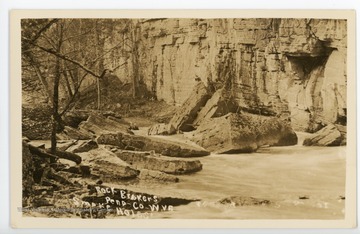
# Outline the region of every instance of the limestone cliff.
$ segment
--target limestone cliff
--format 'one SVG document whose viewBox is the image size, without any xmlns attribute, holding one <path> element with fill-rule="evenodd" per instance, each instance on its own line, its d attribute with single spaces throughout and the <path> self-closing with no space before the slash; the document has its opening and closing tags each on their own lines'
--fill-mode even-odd
<svg viewBox="0 0 360 234">
<path fill-rule="evenodd" d="M 137 82 L 144 84 L 158 98 L 175 105 L 180 105 L 186 100 L 198 80 L 202 80 L 205 84 L 214 86 L 214 90 L 220 88 L 227 82 L 231 83 L 231 93 L 241 108 L 251 113 L 278 116 L 291 120 L 292 126 L 295 130 L 314 132 L 329 123 L 338 123 L 346 126 L 346 65 L 347 31 L 346 20 L 334 19 L 265 19 L 239 18 L 235 19 L 162 19 L 134 20 L 129 47 L 136 45 L 137 50 L 126 54 L 114 51 L 108 57 L 112 59 L 110 68 L 122 67 L 114 72 L 121 80 L 131 80 L 135 75 Z M 115 26 L 113 37 L 104 45 L 110 47 L 122 41 L 126 47 L 125 35 L 130 35 L 119 26 L 119 31 Z"/>
</svg>

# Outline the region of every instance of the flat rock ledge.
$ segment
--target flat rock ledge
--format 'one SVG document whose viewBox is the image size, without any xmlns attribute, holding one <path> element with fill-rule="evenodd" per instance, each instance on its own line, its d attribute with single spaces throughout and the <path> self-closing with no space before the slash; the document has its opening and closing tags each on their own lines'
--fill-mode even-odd
<svg viewBox="0 0 360 234">
<path fill-rule="evenodd" d="M 183 143 L 171 141 L 164 139 L 155 137 L 145 136 L 131 135 L 119 132 L 117 133 L 107 133 L 100 135 L 97 141 L 98 144 L 102 144 L 113 145 L 125 150 L 140 151 L 154 151 L 154 152 L 165 156 L 176 157 L 193 157 L 206 156 L 210 154 L 209 152 L 200 147 L 197 147 Z"/>
</svg>

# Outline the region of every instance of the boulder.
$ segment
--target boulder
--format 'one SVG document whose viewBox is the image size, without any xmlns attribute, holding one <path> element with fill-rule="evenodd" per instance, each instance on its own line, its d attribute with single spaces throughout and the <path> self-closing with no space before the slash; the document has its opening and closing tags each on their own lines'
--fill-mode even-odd
<svg viewBox="0 0 360 234">
<path fill-rule="evenodd" d="M 335 125 L 340 132 L 343 138 L 340 144 L 340 146 L 342 146 L 346 145 L 347 139 L 347 127 L 343 125 L 337 124 L 335 124 Z"/>
<path fill-rule="evenodd" d="M 117 146 L 121 149 L 137 151 L 154 151 L 159 154 L 172 157 L 189 157 L 206 156 L 210 154 L 209 152 L 200 147 L 189 145 L 185 143 L 176 142 L 161 138 L 157 137 L 145 136 L 131 135 L 119 132 L 120 133 L 112 133 L 102 134 L 97 140 L 98 144 L 105 144 Z"/>
<path fill-rule="evenodd" d="M 231 92 L 227 91 L 227 90 L 223 88 L 216 91 L 211 98 L 207 101 L 205 106 L 201 109 L 193 123 L 196 126 L 200 125 L 203 120 L 209 119 L 215 117 L 220 117 L 225 115 L 231 112 L 234 113 L 238 110 L 238 106 L 234 100 L 230 97 Z"/>
<path fill-rule="evenodd" d="M 116 182 L 125 180 L 134 179 L 139 175 L 139 171 L 133 168 L 127 163 L 123 161 L 110 151 L 104 148 L 98 148 L 88 152 L 89 154 L 84 161 L 91 169 L 91 174 L 99 177 L 101 181 L 108 182 Z"/>
<path fill-rule="evenodd" d="M 140 171 L 139 178 L 143 180 L 148 180 L 152 181 L 153 180 L 161 182 L 179 182 L 179 178 L 173 175 L 171 175 L 158 171 L 151 170 L 145 169 L 141 169 Z"/>
<path fill-rule="evenodd" d="M 338 145 L 344 144 L 344 137 L 342 133 L 339 130 L 337 126 L 333 124 L 330 124 L 318 131 L 312 136 L 310 137 L 305 139 L 303 143 L 304 146 L 340 146 Z"/>
<path fill-rule="evenodd" d="M 60 139 L 71 139 L 84 140 L 88 140 L 93 138 L 94 136 L 93 134 L 89 132 L 82 129 L 77 129 L 69 126 L 65 126 L 63 132 L 59 134 L 57 134 L 57 138 Z"/>
<path fill-rule="evenodd" d="M 57 148 L 58 150 L 65 151 L 74 145 L 78 144 L 79 140 L 68 140 L 64 141 L 57 141 Z"/>
<path fill-rule="evenodd" d="M 65 124 L 74 128 L 77 128 L 81 122 L 85 121 L 88 119 L 89 115 L 89 111 L 76 110 L 72 110 L 72 111 L 66 113 L 64 117 L 64 122 Z"/>
<path fill-rule="evenodd" d="M 199 111 L 204 106 L 211 96 L 207 88 L 203 82 L 198 82 L 194 88 L 190 95 L 178 110 L 172 118 L 169 123 L 174 129 L 184 131 L 189 131 L 194 130 L 193 122 L 196 118 Z M 176 132 L 171 132 L 172 135 Z"/>
<path fill-rule="evenodd" d="M 135 123 L 131 122 L 130 121 L 129 130 L 139 130 L 139 128 Z"/>
<path fill-rule="evenodd" d="M 273 117 L 262 116 L 245 113 L 239 114 L 230 113 L 224 116 L 216 118 L 212 118 L 204 121 L 199 126 L 196 131 L 194 131 L 190 137 L 192 141 L 212 152 L 219 153 L 246 153 L 256 151 L 260 146 L 269 145 L 293 145 L 297 144 L 297 137 L 295 133 L 287 122 L 282 121 L 277 118 Z"/>
<path fill-rule="evenodd" d="M 92 173 L 90 174 L 97 175 L 102 181 L 107 182 L 115 182 L 125 180 L 134 179 L 138 176 L 139 172 L 140 171 L 136 170 L 129 166 L 124 165 L 120 163 L 111 162 L 111 161 L 104 159 L 99 159 L 93 162 L 95 163 L 91 166 L 92 169 Z"/>
<path fill-rule="evenodd" d="M 74 153 L 78 153 L 90 151 L 90 150 L 98 148 L 98 144 L 93 140 L 89 140 L 87 141 L 81 142 L 68 148 L 67 151 Z"/>
<path fill-rule="evenodd" d="M 199 171 L 202 169 L 202 163 L 198 160 L 193 160 L 175 159 L 159 155 L 152 152 L 137 152 L 131 151 L 119 150 L 114 153 L 119 157 L 119 158 L 127 163 L 136 169 L 146 169 L 155 171 L 159 171 L 170 174 L 186 174 Z"/>
<path fill-rule="evenodd" d="M 148 135 L 169 135 L 176 132 L 176 130 L 172 125 L 168 124 L 160 123 L 161 124 L 156 124 L 150 127 L 148 131 Z"/>
<path fill-rule="evenodd" d="M 82 122 L 79 126 L 79 128 L 86 131 L 96 135 L 99 135 L 105 132 L 121 132 L 130 134 L 134 133 L 128 129 L 129 126 L 124 125 L 117 121 L 110 119 L 98 114 L 94 113 L 92 113 L 87 120 L 88 121 Z"/>
</svg>

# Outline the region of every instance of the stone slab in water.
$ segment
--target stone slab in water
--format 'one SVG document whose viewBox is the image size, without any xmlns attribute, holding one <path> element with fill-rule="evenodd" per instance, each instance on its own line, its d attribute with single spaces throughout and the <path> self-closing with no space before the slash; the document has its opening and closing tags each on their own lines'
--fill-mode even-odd
<svg viewBox="0 0 360 234">
<path fill-rule="evenodd" d="M 186 100 L 178 110 L 168 124 L 172 126 L 177 130 L 186 131 L 194 130 L 193 126 L 193 122 L 197 116 L 198 113 L 201 109 L 206 103 L 209 99 L 211 97 L 207 88 L 203 82 L 198 82 Z"/>
<path fill-rule="evenodd" d="M 246 153 L 256 151 L 260 146 L 269 145 L 293 145 L 297 144 L 297 136 L 288 123 L 282 121 L 274 117 L 269 117 L 244 113 L 240 114 L 230 113 L 222 117 L 214 118 L 204 121 L 190 137 L 197 144 L 212 152 L 219 153 Z"/>
<path fill-rule="evenodd" d="M 110 133 L 102 134 L 97 140 L 98 144 L 105 144 L 117 146 L 121 149 L 137 151 L 154 151 L 159 154 L 172 157 L 191 157 L 206 156 L 210 154 L 210 153 L 202 148 L 189 145 L 184 143 L 176 142 L 160 138 L 155 137 L 145 136 L 131 135 L 118 132 L 120 133 Z"/>
<path fill-rule="evenodd" d="M 332 124 L 330 124 L 328 125 L 317 132 L 311 137 L 305 139 L 303 143 L 304 146 L 337 146 L 341 145 L 344 139 L 343 134 L 339 131 L 338 127 Z"/>
<path fill-rule="evenodd" d="M 119 158 L 127 163 L 136 169 L 146 169 L 150 170 L 159 171 L 170 174 L 186 174 L 199 171 L 202 169 L 202 163 L 198 160 L 193 160 L 175 159 L 168 157 L 166 157 L 149 152 L 137 152 L 131 151 L 117 150 L 115 153 Z"/>
</svg>

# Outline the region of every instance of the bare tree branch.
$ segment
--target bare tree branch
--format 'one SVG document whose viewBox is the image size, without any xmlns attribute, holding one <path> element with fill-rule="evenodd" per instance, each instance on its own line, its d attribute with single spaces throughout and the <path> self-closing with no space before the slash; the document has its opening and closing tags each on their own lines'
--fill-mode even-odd
<svg viewBox="0 0 360 234">
<path fill-rule="evenodd" d="M 97 78 L 100 79 L 102 78 L 102 76 L 97 74 L 93 71 L 82 64 L 81 63 L 66 56 L 57 52 L 50 48 L 46 48 L 34 43 L 33 45 L 44 51 L 49 53 L 55 55 L 55 56 L 67 61 L 76 65 L 88 73 Z"/>
<path fill-rule="evenodd" d="M 54 19 L 49 22 L 42 28 L 37 32 L 33 38 L 29 39 L 25 39 L 25 41 L 29 44 L 27 45 L 34 44 L 37 40 L 40 36 L 41 36 L 43 32 L 50 28 L 53 24 L 60 20 L 61 19 Z"/>
</svg>

